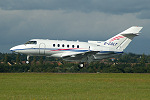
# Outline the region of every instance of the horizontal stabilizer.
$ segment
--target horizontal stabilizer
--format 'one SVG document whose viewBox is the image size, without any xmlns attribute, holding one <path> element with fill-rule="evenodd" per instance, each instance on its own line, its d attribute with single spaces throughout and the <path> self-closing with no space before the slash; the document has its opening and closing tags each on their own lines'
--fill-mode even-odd
<svg viewBox="0 0 150 100">
<path fill-rule="evenodd" d="M 122 35 L 139 35 L 140 31 L 143 27 L 133 26 L 128 29 L 120 33 Z"/>
</svg>

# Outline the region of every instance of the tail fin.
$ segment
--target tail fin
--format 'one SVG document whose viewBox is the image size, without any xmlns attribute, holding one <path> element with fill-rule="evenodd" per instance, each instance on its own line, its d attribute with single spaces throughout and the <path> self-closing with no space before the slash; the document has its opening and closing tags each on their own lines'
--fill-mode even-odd
<svg viewBox="0 0 150 100">
<path fill-rule="evenodd" d="M 139 35 L 140 31 L 143 27 L 133 26 L 124 31 L 109 39 L 104 42 L 104 45 L 113 49 L 118 49 L 116 50 L 122 51 L 127 47 L 134 37 Z"/>
</svg>

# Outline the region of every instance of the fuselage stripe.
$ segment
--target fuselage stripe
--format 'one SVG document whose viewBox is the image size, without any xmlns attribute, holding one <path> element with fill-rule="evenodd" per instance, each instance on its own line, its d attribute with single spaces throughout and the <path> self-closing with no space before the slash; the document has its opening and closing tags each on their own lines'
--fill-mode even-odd
<svg viewBox="0 0 150 100">
<path fill-rule="evenodd" d="M 79 52 L 86 52 L 90 50 L 84 50 L 80 48 L 76 48 L 64 49 L 58 49 L 54 48 L 56 49 L 52 48 L 26 48 L 22 49 L 15 49 L 11 51 L 25 50 L 49 50 L 49 52 L 54 51 L 66 51 Z M 124 52 L 120 52 L 108 51 L 101 51 L 98 53 L 110 54 L 108 53 L 121 54 Z"/>
</svg>

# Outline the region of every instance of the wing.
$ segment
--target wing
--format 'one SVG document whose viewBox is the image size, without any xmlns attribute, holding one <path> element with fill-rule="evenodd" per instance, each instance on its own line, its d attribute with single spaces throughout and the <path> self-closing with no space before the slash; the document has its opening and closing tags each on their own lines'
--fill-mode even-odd
<svg viewBox="0 0 150 100">
<path fill-rule="evenodd" d="M 86 62 L 90 62 L 94 60 L 95 58 L 95 56 L 94 55 L 100 51 L 86 51 L 88 52 L 80 53 L 75 53 L 77 54 L 74 53 L 70 54 L 72 53 L 68 54 L 63 54 L 62 58 L 67 61 L 73 61 Z"/>
</svg>

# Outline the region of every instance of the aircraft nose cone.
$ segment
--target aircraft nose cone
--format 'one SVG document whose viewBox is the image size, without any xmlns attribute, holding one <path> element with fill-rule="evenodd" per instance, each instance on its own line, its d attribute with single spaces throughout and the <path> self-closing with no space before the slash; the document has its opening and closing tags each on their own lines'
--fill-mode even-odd
<svg viewBox="0 0 150 100">
<path fill-rule="evenodd" d="M 16 46 L 15 46 L 11 48 L 10 47 L 10 51 L 18 53 L 21 53 L 22 51 L 23 49 L 24 51 L 25 45 L 18 45 Z"/>
<path fill-rule="evenodd" d="M 15 46 L 11 48 L 10 47 L 10 51 L 16 52 L 23 47 L 21 46 L 23 45 L 18 45 L 16 46 Z"/>
<path fill-rule="evenodd" d="M 11 50 L 9 51 L 15 51 L 15 48 L 13 47 L 9 49 Z"/>
</svg>

